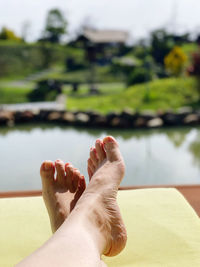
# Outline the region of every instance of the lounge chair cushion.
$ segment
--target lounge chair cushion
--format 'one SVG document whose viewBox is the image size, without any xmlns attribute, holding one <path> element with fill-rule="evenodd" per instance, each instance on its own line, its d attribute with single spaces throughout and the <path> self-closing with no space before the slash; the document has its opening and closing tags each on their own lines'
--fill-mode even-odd
<svg viewBox="0 0 200 267">
<path fill-rule="evenodd" d="M 149 267 L 153 266 L 178 267 L 200 266 L 200 222 L 199 218 L 191 207 L 180 193 L 174 189 L 140 189 L 138 190 L 120 191 L 118 195 L 118 200 L 127 229 L 128 235 L 128 240 L 127 245 L 123 252 L 119 255 L 111 258 L 103 257 L 108 266 L 119 267 Z M 51 231 L 47 213 L 41 197 L 29 197 L 27 198 L 20 198 L 0 199 L 0 266 L 5 267 L 13 266 L 40 246 L 51 236 Z"/>
</svg>

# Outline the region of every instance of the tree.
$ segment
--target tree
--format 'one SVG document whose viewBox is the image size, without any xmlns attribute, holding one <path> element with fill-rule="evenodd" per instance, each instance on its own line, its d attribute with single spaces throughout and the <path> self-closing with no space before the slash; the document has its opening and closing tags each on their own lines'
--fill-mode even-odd
<svg viewBox="0 0 200 267">
<path fill-rule="evenodd" d="M 53 9 L 49 11 L 47 16 L 45 29 L 44 33 L 44 37 L 41 39 L 47 41 L 54 43 L 59 43 L 61 38 L 66 32 L 67 22 L 62 13 L 59 9 Z"/>
<path fill-rule="evenodd" d="M 0 33 L 0 39 L 3 40 L 8 40 L 17 41 L 21 41 L 22 39 L 15 34 L 14 31 L 11 30 L 5 27 L 3 27 Z"/>
<path fill-rule="evenodd" d="M 197 134 L 197 136 L 196 140 L 193 140 L 195 141 L 191 143 L 189 147 L 189 151 L 191 152 L 193 156 L 194 164 L 198 166 L 199 168 L 200 166 L 200 140 L 199 142 L 200 138 L 200 134 Z"/>
<path fill-rule="evenodd" d="M 174 42 L 173 36 L 169 35 L 165 30 L 161 29 L 153 32 L 152 31 L 151 38 L 151 54 L 155 61 L 157 63 L 163 66 L 164 64 L 164 60 L 165 56 L 169 53 L 174 46 L 175 43 Z"/>
<path fill-rule="evenodd" d="M 164 61 L 166 69 L 171 73 L 169 74 L 175 75 L 173 76 L 178 76 L 182 73 L 184 66 L 185 62 L 187 61 L 187 57 L 183 50 L 180 47 L 176 46 L 175 46 L 165 58 Z"/>
<path fill-rule="evenodd" d="M 198 103 L 200 103 L 200 45 L 199 47 L 199 51 L 198 51 L 192 55 L 192 64 L 188 69 L 188 71 L 189 75 L 194 76 L 196 79 L 197 83 L 196 90 L 197 88 L 198 98 Z"/>
</svg>

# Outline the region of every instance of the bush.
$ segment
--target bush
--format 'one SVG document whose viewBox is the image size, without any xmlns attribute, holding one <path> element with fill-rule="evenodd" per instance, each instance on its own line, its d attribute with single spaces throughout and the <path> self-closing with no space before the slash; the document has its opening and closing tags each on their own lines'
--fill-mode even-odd
<svg viewBox="0 0 200 267">
<path fill-rule="evenodd" d="M 75 49 L 68 47 L 60 45 L 53 45 L 49 43 L 43 43 L 29 44 L 10 41 L 0 41 L 0 77 L 13 76 L 11 75 L 18 76 L 24 76 L 42 69 L 46 69 L 52 66 L 57 65 L 64 65 L 65 63 L 66 57 L 71 57 L 75 58 L 77 57 L 84 62 L 84 57 L 83 52 L 79 49 Z"/>
<path fill-rule="evenodd" d="M 139 67 L 141 68 L 135 68 L 131 73 L 128 78 L 127 84 L 128 86 L 131 85 L 143 83 L 148 81 L 152 80 L 152 76 L 153 76 L 151 72 L 143 67 Z"/>
<path fill-rule="evenodd" d="M 9 42 L 4 41 L 6 42 L 1 41 L 0 44 L 0 77 L 4 77 L 13 75 L 16 76 L 21 76 L 29 74 L 29 73 L 42 68 L 42 63 L 41 61 L 42 55 L 40 51 L 36 46 L 32 45 L 27 45 L 23 43 Z"/>
<path fill-rule="evenodd" d="M 61 84 L 59 81 L 51 80 L 43 80 L 39 82 L 36 88 L 31 91 L 28 95 L 28 98 L 30 102 L 45 101 L 51 101 L 55 100 L 56 96 L 62 92 Z"/>
<path fill-rule="evenodd" d="M 196 79 L 197 85 L 196 83 L 196 88 L 198 95 L 198 103 L 200 103 L 200 53 L 199 51 L 195 53 L 192 56 L 192 60 L 193 60 L 192 64 L 188 69 L 188 71 L 189 75 L 194 76 Z"/>
<path fill-rule="evenodd" d="M 22 41 L 22 39 L 16 35 L 13 31 L 5 27 L 3 27 L 0 33 L 0 39 L 3 40 L 7 40 L 18 41 Z"/>
<path fill-rule="evenodd" d="M 72 57 L 70 56 L 66 58 L 65 63 L 65 68 L 66 72 L 69 71 L 75 71 L 85 69 L 89 66 L 88 65 L 86 61 L 79 57 Z"/>
<path fill-rule="evenodd" d="M 133 50 L 133 55 L 137 58 L 143 60 L 145 60 L 146 57 L 150 55 L 150 51 L 149 51 L 150 49 L 144 46 L 140 45 L 141 46 L 135 46 Z"/>
<path fill-rule="evenodd" d="M 186 55 L 180 47 L 176 46 L 175 46 L 167 56 L 165 57 L 164 61 L 166 69 L 170 72 L 169 73 L 175 76 L 179 76 L 183 71 L 184 66 L 187 59 L 187 57 Z"/>
</svg>

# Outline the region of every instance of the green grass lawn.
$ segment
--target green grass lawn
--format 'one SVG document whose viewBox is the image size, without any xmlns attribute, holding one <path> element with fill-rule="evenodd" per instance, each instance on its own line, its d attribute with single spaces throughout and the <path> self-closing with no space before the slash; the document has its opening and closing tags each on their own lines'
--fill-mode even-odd
<svg viewBox="0 0 200 267">
<path fill-rule="evenodd" d="M 64 69 L 64 67 L 63 66 L 61 71 L 61 69 L 56 70 L 58 69 L 51 70 L 53 71 L 48 74 L 43 76 L 42 79 L 49 79 L 64 80 L 68 82 L 73 82 L 84 83 L 88 82 L 91 78 L 91 72 L 89 68 L 87 69 L 80 70 L 74 71 L 69 71 L 65 72 Z M 122 78 L 122 77 L 111 72 L 110 67 L 111 66 L 96 66 L 96 79 L 98 82 L 105 83 L 120 82 Z"/>
<path fill-rule="evenodd" d="M 171 109 L 175 110 L 183 106 L 195 106 L 197 101 L 197 93 L 195 89 L 195 80 L 192 78 L 170 78 L 168 79 L 156 80 L 148 84 L 144 84 L 132 86 L 126 89 L 117 89 L 118 93 L 106 94 L 102 93 L 102 94 L 93 96 L 83 95 L 72 96 L 68 96 L 67 105 L 67 109 L 72 110 L 95 110 L 100 112 L 105 113 L 112 111 L 120 111 L 127 108 L 140 111 L 145 110 L 166 110 Z M 147 91 L 149 91 L 149 102 L 147 99 Z"/>
<path fill-rule="evenodd" d="M 107 95 L 112 95 L 117 93 L 124 92 L 125 88 L 125 84 L 123 83 L 115 82 L 117 83 L 105 83 L 97 84 L 97 88 L 99 89 L 100 93 L 100 94 Z M 90 88 L 89 84 L 81 84 L 79 87 L 78 92 L 74 93 L 72 91 L 72 86 L 68 85 L 65 85 L 63 88 L 63 92 L 68 96 L 77 98 L 78 97 L 85 97 L 89 96 L 89 88 Z"/>
<path fill-rule="evenodd" d="M 12 82 L 11 82 L 7 80 L 4 80 L 0 81 L 0 104 L 18 103 L 27 102 L 28 102 L 27 94 L 34 88 L 33 83 L 28 83 L 24 85 L 21 88 L 17 86 L 17 87 L 12 86 Z M 102 95 L 106 96 L 107 95 L 111 95 L 124 91 L 124 87 L 125 88 L 123 83 L 107 83 L 103 84 L 99 84 L 98 86 Z M 82 84 L 79 88 L 78 92 L 76 94 L 72 93 L 72 89 L 70 85 L 67 85 L 63 86 L 63 93 L 72 98 L 83 97 L 89 96 L 89 88 L 88 84 Z"/>
<path fill-rule="evenodd" d="M 27 94 L 31 91 L 31 89 L 21 88 L 0 88 L 0 104 L 10 104 L 19 103 L 28 102 Z"/>
<path fill-rule="evenodd" d="M 76 94 L 71 92 L 71 86 L 64 86 L 63 91 L 67 96 L 67 110 L 95 110 L 104 113 L 115 111 L 120 111 L 126 108 L 129 108 L 136 111 L 149 110 L 157 111 L 158 110 L 166 110 L 170 109 L 175 110 L 183 106 L 191 106 L 200 108 L 197 104 L 198 95 L 195 89 L 195 80 L 192 78 L 169 78 L 167 79 L 162 79 L 153 81 L 147 84 L 136 85 L 128 88 L 127 89 L 123 83 L 106 83 L 98 85 L 100 91 L 100 95 L 89 95 L 89 88 L 87 84 L 80 85 L 80 90 Z M 27 96 L 31 89 L 32 88 L 18 88 L 0 87 L 0 103 L 19 103 L 28 101 Z M 147 98 L 149 91 L 149 99 Z"/>
</svg>

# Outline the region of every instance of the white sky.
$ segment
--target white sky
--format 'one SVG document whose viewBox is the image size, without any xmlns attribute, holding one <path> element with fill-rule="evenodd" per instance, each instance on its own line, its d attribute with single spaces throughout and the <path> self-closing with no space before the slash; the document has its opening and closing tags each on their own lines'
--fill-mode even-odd
<svg viewBox="0 0 200 267">
<path fill-rule="evenodd" d="M 133 40 L 144 37 L 152 30 L 164 26 L 173 31 L 187 31 L 200 33 L 200 0 L 194 0 L 117 0 L 52 0 L 0 0 L 0 28 L 6 26 L 14 30 L 20 35 L 21 35 L 24 22 L 29 22 L 31 26 L 30 27 L 28 36 L 30 41 L 39 37 L 43 29 L 47 11 L 53 8 L 60 8 L 64 13 L 69 23 L 69 33 L 71 34 L 78 30 L 81 24 L 85 20 L 93 23 L 95 27 L 106 29 L 124 29 L 129 31 Z"/>
</svg>

